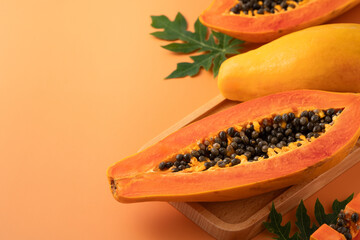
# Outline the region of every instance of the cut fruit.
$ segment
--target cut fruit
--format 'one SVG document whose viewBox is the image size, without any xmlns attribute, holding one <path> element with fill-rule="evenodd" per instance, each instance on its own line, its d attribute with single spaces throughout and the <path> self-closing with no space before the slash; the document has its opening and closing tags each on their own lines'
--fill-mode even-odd
<svg viewBox="0 0 360 240">
<path fill-rule="evenodd" d="M 360 225 L 359 214 L 360 216 L 360 193 L 355 198 L 346 205 L 345 209 L 341 210 L 339 214 L 337 219 L 336 224 L 330 224 L 330 226 L 324 224 L 311 235 L 310 240 L 351 240 L 358 236 Z"/>
<path fill-rule="evenodd" d="M 120 202 L 132 202 L 156 200 L 171 201 L 224 201 L 248 197 L 292 185 L 317 176 L 338 163 L 345 157 L 354 145 L 360 134 L 360 96 L 356 94 L 344 94 L 307 90 L 299 90 L 271 95 L 239 104 L 226 110 L 205 118 L 188 126 L 183 128 L 143 151 L 120 161 L 109 168 L 107 172 L 113 195 Z M 224 162 L 226 157 L 231 160 L 222 166 L 212 166 L 214 160 L 220 153 L 211 152 L 212 148 L 217 148 L 218 139 L 226 141 L 229 147 L 239 133 L 240 141 L 238 145 L 242 144 L 244 149 L 252 154 L 256 147 L 261 145 L 261 155 L 247 156 L 240 151 L 233 156 L 233 150 L 241 149 L 234 145 L 230 151 L 221 153 Z M 300 125 L 314 121 L 312 131 L 324 121 L 324 128 L 316 132 L 320 136 L 307 136 L 308 132 L 289 125 L 291 119 L 302 119 Z M 272 136 L 262 141 L 255 139 L 269 136 L 261 131 L 264 126 L 264 118 L 275 130 Z M 282 131 L 288 141 L 280 147 L 270 141 Z M 211 147 L 203 153 L 195 152 L 201 149 L 200 144 L 207 145 L 207 141 Z M 186 166 L 180 171 L 172 171 L 176 161 L 179 166 Z M 292 129 L 291 133 L 285 134 L 286 128 Z M 269 143 L 276 145 L 274 149 Z M 199 160 L 204 155 L 204 161 Z M 301 133 L 296 136 L 298 129 Z M 241 133 L 245 136 L 242 140 Z"/>
<path fill-rule="evenodd" d="M 324 224 L 321 226 L 311 235 L 310 240 L 346 240 L 345 236 L 332 228 L 328 225 L 326 224 Z"/>
<path fill-rule="evenodd" d="M 214 0 L 211 4 L 199 17 L 200 21 L 206 26 L 223 33 L 250 42 L 269 42 L 279 37 L 298 30 L 323 23 L 341 14 L 355 6 L 360 2 L 359 0 L 305 0 L 300 2 L 292 1 L 285 1 L 286 5 L 295 5 L 286 9 L 280 6 L 282 3 L 273 0 L 263 2 L 259 1 L 247 1 L 241 8 L 240 14 L 234 14 L 234 9 L 240 2 L 236 0 Z M 258 14 L 258 10 L 263 7 L 265 14 Z M 254 14 L 245 14 L 245 12 L 254 9 Z M 277 8 L 273 13 L 266 11 Z M 250 6 L 249 3 L 254 3 L 251 5 L 259 5 L 259 9 L 257 6 Z M 271 2 L 268 8 L 265 2 Z M 272 7 L 271 4 L 277 4 Z"/>
</svg>

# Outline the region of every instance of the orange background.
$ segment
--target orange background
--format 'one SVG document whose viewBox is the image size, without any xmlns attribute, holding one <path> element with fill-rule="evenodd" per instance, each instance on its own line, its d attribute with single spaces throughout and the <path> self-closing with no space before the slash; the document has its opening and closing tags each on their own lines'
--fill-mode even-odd
<svg viewBox="0 0 360 240">
<path fill-rule="evenodd" d="M 115 201 L 111 195 L 105 173 L 109 165 L 134 152 L 149 140 L 218 94 L 216 82 L 211 73 L 203 71 L 196 77 L 170 80 L 163 80 L 176 67 L 176 63 L 189 60 L 187 56 L 171 53 L 161 48 L 166 43 L 148 35 L 155 30 L 150 27 L 150 15 L 168 15 L 172 20 L 178 11 L 182 12 L 192 26 L 201 11 L 210 4 L 210 0 L 167 1 L 163 0 L 141 1 L 48 1 L 42 0 L 27 1 L 0 1 L 0 162 L 1 166 L 0 239 L 190 239 L 213 239 L 167 203 L 157 202 L 130 204 L 121 204 Z M 328 206 L 337 197 L 342 199 L 351 193 L 360 191 L 359 178 L 360 164 L 357 165 L 310 198 L 305 203 L 310 211 L 317 196 Z M 360 22 L 360 6 L 336 21 Z M 263 239 L 269 233 L 262 233 L 257 239 Z M 292 218 L 293 211 L 286 218 Z"/>
</svg>

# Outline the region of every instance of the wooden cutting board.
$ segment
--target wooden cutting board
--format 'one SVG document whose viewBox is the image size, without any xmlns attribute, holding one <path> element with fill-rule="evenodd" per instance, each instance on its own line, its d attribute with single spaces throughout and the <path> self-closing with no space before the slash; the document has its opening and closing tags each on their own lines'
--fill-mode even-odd
<svg viewBox="0 0 360 240">
<path fill-rule="evenodd" d="M 306 199 L 334 179 L 360 161 L 360 139 L 351 152 L 342 162 L 323 174 L 314 179 L 305 182 L 301 184 L 245 199 L 225 202 L 197 202 L 193 203 L 179 202 L 169 202 L 173 206 L 215 238 L 222 240 L 239 239 L 246 240 L 253 237 L 263 230 L 263 226 L 262 222 L 266 221 L 273 201 L 278 212 L 284 214 L 298 205 L 301 199 Z M 239 103 L 225 99 L 219 95 L 184 118 L 171 127 L 160 134 L 143 146 L 139 151 L 162 139 L 173 132 L 190 123 Z"/>
</svg>

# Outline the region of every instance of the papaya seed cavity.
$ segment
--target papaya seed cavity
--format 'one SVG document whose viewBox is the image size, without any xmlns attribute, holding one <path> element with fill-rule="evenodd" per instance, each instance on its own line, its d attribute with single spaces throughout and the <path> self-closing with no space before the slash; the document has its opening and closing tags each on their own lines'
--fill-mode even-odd
<svg viewBox="0 0 360 240">
<path fill-rule="evenodd" d="M 295 8 L 305 2 L 302 0 L 290 0 L 292 1 L 284 0 L 238 0 L 238 2 L 229 10 L 229 14 L 233 14 L 245 16 L 256 16 L 270 14 L 275 14 L 281 12 L 287 11 Z"/>
<path fill-rule="evenodd" d="M 295 112 L 289 112 L 281 114 L 275 114 L 270 117 L 255 121 L 245 124 L 232 126 L 202 140 L 193 145 L 185 150 L 178 153 L 173 157 L 164 161 L 160 162 L 156 168 L 161 171 L 182 172 L 195 172 L 236 166 L 264 160 L 306 145 L 322 135 L 332 126 L 343 109 L 335 109 L 332 108 L 324 110 L 314 109 Z"/>
</svg>

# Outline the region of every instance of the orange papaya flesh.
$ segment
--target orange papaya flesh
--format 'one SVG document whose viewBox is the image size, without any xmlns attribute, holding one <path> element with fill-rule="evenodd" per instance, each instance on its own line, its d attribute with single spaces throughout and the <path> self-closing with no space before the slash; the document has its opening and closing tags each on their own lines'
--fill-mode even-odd
<svg viewBox="0 0 360 240">
<path fill-rule="evenodd" d="M 353 238 L 359 234 L 360 226 L 360 194 L 358 194 L 345 208 L 344 212 L 346 221 L 347 221 L 347 226 L 350 230 L 350 232 Z"/>
<path fill-rule="evenodd" d="M 328 225 L 326 224 L 324 224 L 318 228 L 310 237 L 310 240 L 346 240 L 345 236 L 332 228 Z"/>
<path fill-rule="evenodd" d="M 341 14 L 355 6 L 360 2 L 359 0 L 337 0 L 333 1 L 325 0 L 310 0 L 301 2 L 292 9 L 285 11 L 280 9 L 273 14 L 250 14 L 232 14 L 231 9 L 239 2 L 235 0 L 214 0 L 208 8 L 201 14 L 199 18 L 202 24 L 215 30 L 240 39 L 251 42 L 269 42 L 279 37 L 298 30 L 323 23 Z"/>
<path fill-rule="evenodd" d="M 337 219 L 336 224 L 332 224 L 329 226 L 324 224 L 312 234 L 310 240 L 335 240 L 339 239 L 350 240 L 355 239 L 358 235 L 360 227 L 360 222 L 359 218 L 360 212 L 360 193 L 355 198 L 346 205 L 345 209 L 341 210 L 339 214 Z"/>
<path fill-rule="evenodd" d="M 109 168 L 107 172 L 113 195 L 119 202 L 132 202 L 156 200 L 171 201 L 223 201 L 243 198 L 285 187 L 319 175 L 342 160 L 354 145 L 360 134 L 360 97 L 356 94 L 333 93 L 313 90 L 297 90 L 267 96 L 239 104 L 226 110 L 203 119 L 175 132 L 159 142 L 139 153 L 135 154 L 120 161 Z M 260 121 L 275 114 L 281 114 L 289 112 L 298 112 L 310 109 L 330 109 L 328 108 L 343 109 L 333 125 L 324 134 L 305 145 L 263 160 L 225 168 L 218 168 L 212 171 L 177 172 L 163 171 L 156 170 L 160 163 L 166 159 L 173 158 L 179 153 L 196 143 L 215 135 L 220 131 L 236 125 L 246 126 L 250 122 Z"/>
</svg>

